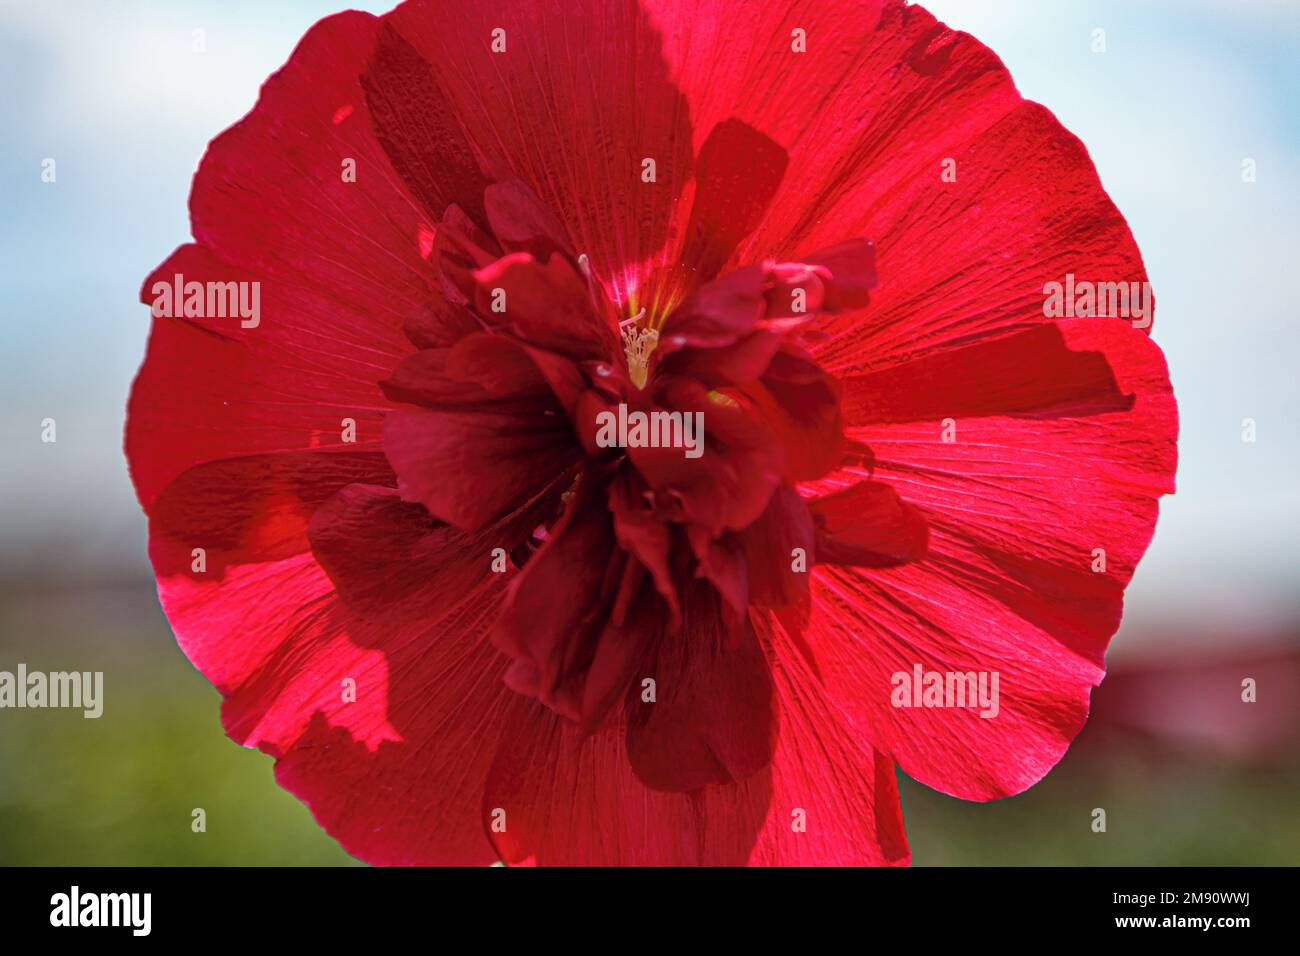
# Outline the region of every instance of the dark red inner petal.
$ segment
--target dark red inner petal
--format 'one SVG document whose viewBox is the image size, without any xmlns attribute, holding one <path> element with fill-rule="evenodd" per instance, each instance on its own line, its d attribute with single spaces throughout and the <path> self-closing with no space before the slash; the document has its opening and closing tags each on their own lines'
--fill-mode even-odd
<svg viewBox="0 0 1300 956">
<path fill-rule="evenodd" d="M 699 581 L 687 591 L 684 628 L 663 638 L 647 675 L 654 683 L 654 701 L 648 701 L 640 684 L 632 690 L 628 705 L 627 752 L 636 773 L 650 788 L 688 792 L 707 785 L 743 780 L 768 766 L 776 740 L 777 708 L 769 666 L 752 629 L 746 621 L 736 641 L 721 625 L 720 596 Z"/>
<path fill-rule="evenodd" d="M 847 377 L 843 382 L 845 417 L 854 424 L 902 422 L 997 415 L 1047 416 L 1087 415 L 1131 409 L 1134 398 L 1123 394 L 1103 353 L 1071 350 L 1056 324 L 1043 324 L 999 338 L 931 355 L 875 372 Z"/>
<path fill-rule="evenodd" d="M 695 273 L 699 281 L 709 281 L 720 272 L 742 241 L 757 227 L 783 180 L 788 162 L 787 152 L 767 135 L 732 117 L 714 127 L 702 146 L 696 162 L 696 192 L 680 262 Z"/>
<path fill-rule="evenodd" d="M 379 29 L 373 55 L 361 79 L 376 136 L 399 175 L 433 218 L 454 203 L 468 209 L 475 220 L 484 225 L 483 195 L 489 182 L 453 106 L 431 72 L 429 64 L 389 22 Z M 427 147 L 429 143 L 439 143 L 439 150 L 433 154 Z"/>
<path fill-rule="evenodd" d="M 582 478 L 560 521 L 551 531 L 544 545 L 512 582 L 492 636 L 499 647 L 515 660 L 509 675 L 512 688 L 536 698 L 563 715 L 591 729 L 598 725 L 610 707 L 626 693 L 636 668 L 666 619 L 666 605 L 655 594 L 648 579 L 628 570 L 638 559 L 618 547 L 612 514 L 604 504 L 602 481 L 589 475 Z M 610 611 L 621 601 L 631 607 L 615 620 Z"/>
<path fill-rule="evenodd" d="M 891 486 L 880 482 L 864 481 L 836 493 L 814 500 L 810 506 L 815 527 L 815 552 L 818 563 L 854 565 L 866 567 L 889 567 L 921 560 L 928 550 L 929 528 L 923 514 L 917 509 L 905 503 Z"/>
</svg>

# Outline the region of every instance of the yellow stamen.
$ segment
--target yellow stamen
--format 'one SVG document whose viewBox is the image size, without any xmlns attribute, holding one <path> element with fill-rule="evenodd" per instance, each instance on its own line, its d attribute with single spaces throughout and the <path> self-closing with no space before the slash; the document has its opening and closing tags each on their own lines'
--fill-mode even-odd
<svg viewBox="0 0 1300 956">
<path fill-rule="evenodd" d="M 637 315 L 620 323 L 621 333 L 631 379 L 637 388 L 644 388 L 647 379 L 649 359 L 657 345 L 659 334 L 657 330 L 638 325 L 647 312 L 644 307 Z"/>
</svg>

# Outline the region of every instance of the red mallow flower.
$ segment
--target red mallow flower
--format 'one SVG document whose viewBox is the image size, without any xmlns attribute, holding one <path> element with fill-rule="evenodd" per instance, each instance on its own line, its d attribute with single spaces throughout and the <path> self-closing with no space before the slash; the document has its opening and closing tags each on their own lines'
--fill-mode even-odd
<svg viewBox="0 0 1300 956">
<path fill-rule="evenodd" d="M 903 2 L 517 0 L 471 4 L 407 3 L 382 18 L 346 12 L 315 25 L 245 119 L 213 141 L 193 183 L 193 235 L 145 283 L 238 283 L 259 293 L 256 319 L 213 316 L 210 300 L 157 317 L 130 404 L 126 443 L 164 608 L 187 655 L 223 694 L 226 732 L 275 756 L 277 777 L 352 854 L 377 863 L 815 864 L 908 862 L 895 769 L 959 798 L 987 800 L 1023 791 L 1054 766 L 1084 722 L 1128 583 L 1175 472 L 1176 410 L 1162 357 L 1143 325 L 1071 298 L 1064 319 L 1044 304 L 1051 283 L 1145 283 L 1141 256 L 1080 143 L 1041 106 L 1022 100 L 995 54 Z M 995 675 L 996 717 L 973 706 L 897 706 L 898 674 Z M 703 422 L 702 452 L 601 440 L 601 422 L 641 412 Z"/>
</svg>

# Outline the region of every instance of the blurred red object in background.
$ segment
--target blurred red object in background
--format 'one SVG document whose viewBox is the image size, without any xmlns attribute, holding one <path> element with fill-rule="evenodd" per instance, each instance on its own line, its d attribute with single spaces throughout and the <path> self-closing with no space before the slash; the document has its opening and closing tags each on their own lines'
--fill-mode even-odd
<svg viewBox="0 0 1300 956">
<path fill-rule="evenodd" d="M 1209 642 L 1189 641 L 1185 644 L 1205 649 L 1185 653 L 1178 659 L 1117 661 L 1093 697 L 1091 720 L 1107 731 L 1136 731 L 1150 736 L 1165 745 L 1207 751 L 1234 760 L 1270 763 L 1293 759 L 1300 750 L 1300 644 L 1293 635 L 1277 633 L 1234 638 L 1228 652 L 1221 637 L 1216 648 Z"/>
</svg>

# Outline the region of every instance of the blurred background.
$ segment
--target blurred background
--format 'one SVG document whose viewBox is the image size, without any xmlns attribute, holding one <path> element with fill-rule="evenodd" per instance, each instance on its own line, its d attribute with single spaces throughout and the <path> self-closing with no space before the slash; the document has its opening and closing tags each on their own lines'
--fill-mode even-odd
<svg viewBox="0 0 1300 956">
<path fill-rule="evenodd" d="M 1179 493 L 1164 501 L 1156 539 L 1129 589 L 1128 608 L 1088 725 L 1058 768 L 1027 794 L 983 806 L 955 801 L 904 780 L 904 809 L 916 864 L 1295 864 L 1300 861 L 1300 604 L 1295 542 L 1300 523 L 1295 275 L 1300 259 L 1300 135 L 1295 98 L 1300 86 L 1300 2 L 1280 0 L 929 0 L 924 6 L 1001 54 L 1025 96 L 1045 104 L 1088 145 L 1104 184 L 1134 230 L 1158 298 L 1156 337 L 1168 357 L 1182 416 Z M 188 235 L 186 203 L 191 177 L 207 141 L 251 108 L 260 83 L 281 64 L 312 22 L 342 7 L 338 0 L 0 0 L 0 644 L 0 669 L 107 671 L 104 718 L 57 710 L 0 712 L 0 864 L 355 864 L 273 780 L 271 758 L 232 744 L 219 729 L 219 697 L 178 651 L 157 605 L 145 553 L 144 526 L 120 453 L 124 401 L 145 345 L 149 314 L 136 298 L 142 278 Z M 1239 701 L 1244 677 L 1258 681 L 1258 704 Z M 1108 811 L 1107 834 L 1090 832 L 1093 807 Z M 207 833 L 190 832 L 193 807 L 207 809 Z M 40 441 L 43 418 L 57 419 L 58 443 Z M 45 158 L 57 161 L 57 183 L 40 180 Z M 1257 441 L 1241 440 L 1245 418 L 1256 420 Z M 1242 182 L 1244 159 L 1255 160 L 1256 182 Z M 205 51 L 194 52 L 194 30 L 204 30 Z M 1093 52 L 1097 29 L 1105 31 L 1105 52 Z"/>
</svg>

